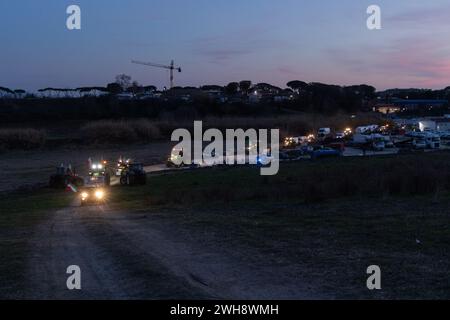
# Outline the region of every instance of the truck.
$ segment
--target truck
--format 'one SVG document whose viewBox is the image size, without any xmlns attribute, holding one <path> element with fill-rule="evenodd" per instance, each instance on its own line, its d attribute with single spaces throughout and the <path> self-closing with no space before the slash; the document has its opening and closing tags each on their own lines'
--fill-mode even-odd
<svg viewBox="0 0 450 320">
<path fill-rule="evenodd" d="M 440 149 L 441 143 L 441 136 L 435 133 L 431 132 L 424 131 L 426 132 L 415 132 L 413 136 L 413 140 L 412 144 L 415 149 Z"/>
<path fill-rule="evenodd" d="M 375 150 L 376 151 L 382 151 L 385 149 L 386 145 L 386 140 L 384 135 L 374 133 L 370 134 L 365 134 L 357 133 L 353 135 L 353 145 L 355 146 L 359 146 L 366 149 L 366 148 Z"/>
<path fill-rule="evenodd" d="M 379 126 L 377 125 L 369 125 L 365 126 L 361 126 L 356 128 L 355 130 L 355 134 L 369 134 L 373 132 L 378 130 Z"/>
<path fill-rule="evenodd" d="M 427 146 L 427 148 L 432 149 L 440 149 L 441 142 L 440 141 L 441 139 L 439 135 L 431 132 L 426 132 L 425 139 Z"/>
<path fill-rule="evenodd" d="M 291 148 L 295 148 L 299 146 L 306 145 L 309 143 L 313 142 L 314 138 L 314 135 L 310 134 L 311 135 L 303 136 L 291 136 L 285 137 L 283 144 L 283 147 L 288 149 Z"/>
<path fill-rule="evenodd" d="M 323 140 L 331 135 L 331 128 L 319 128 L 318 133 L 318 139 L 319 139 Z"/>
</svg>

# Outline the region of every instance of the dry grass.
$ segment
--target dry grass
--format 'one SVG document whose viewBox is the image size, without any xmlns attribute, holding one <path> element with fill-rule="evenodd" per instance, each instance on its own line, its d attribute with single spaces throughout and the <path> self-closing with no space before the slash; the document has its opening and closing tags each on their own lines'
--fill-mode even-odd
<svg viewBox="0 0 450 320">
<path fill-rule="evenodd" d="M 10 150 L 19 149 L 26 150 L 38 148 L 42 147 L 45 143 L 46 139 L 46 135 L 45 131 L 28 128 L 22 129 L 19 128 L 15 129 L 0 129 L 0 150 Z"/>
<path fill-rule="evenodd" d="M 314 132 L 321 127 L 330 127 L 340 131 L 347 127 L 356 127 L 361 125 L 374 124 L 381 124 L 385 122 L 379 115 L 371 113 L 358 114 L 353 119 L 347 114 L 325 115 L 306 113 L 296 113 L 293 114 L 269 117 L 266 116 L 262 117 L 208 117 L 196 119 L 203 121 L 204 128 L 215 128 L 223 130 L 228 128 L 232 129 L 239 128 L 245 129 L 254 128 L 280 129 L 282 134 L 287 134 L 300 135 Z M 181 120 L 171 120 L 159 120 L 155 122 L 165 136 L 169 136 L 172 131 L 178 128 L 192 129 L 193 125 L 193 121 L 189 119 Z"/>
<path fill-rule="evenodd" d="M 280 129 L 281 136 L 288 135 L 302 135 L 317 131 L 321 127 L 330 127 L 340 131 L 349 126 L 353 127 L 370 124 L 380 124 L 385 121 L 379 115 L 371 113 L 358 114 L 354 119 L 347 114 L 323 115 L 308 113 L 292 113 L 280 115 L 255 117 L 247 116 L 229 116 L 223 117 L 211 116 L 194 118 L 202 121 L 204 129 L 211 128 L 216 128 L 220 130 L 241 128 L 246 129 L 252 128 L 259 129 Z M 146 143 L 164 139 L 168 141 L 173 131 L 179 128 L 185 128 L 192 131 L 194 122 L 192 117 L 180 118 L 170 118 L 150 120 L 145 118 L 132 120 L 112 120 L 108 119 L 88 122 L 82 126 L 79 132 L 70 129 L 58 135 L 71 137 L 78 134 L 84 144 L 123 144 Z M 40 147 L 45 143 L 47 136 L 45 132 L 40 130 L 20 129 L 8 129 L 0 130 L 0 150 L 21 149 L 29 149 Z M 51 127 L 48 132 L 52 132 Z M 73 143 L 68 140 L 68 144 Z"/>
<path fill-rule="evenodd" d="M 122 120 L 118 121 L 110 120 L 105 120 L 90 122 L 81 128 L 81 134 L 84 140 L 89 143 L 94 143 L 98 144 L 103 143 L 135 143 L 139 142 L 141 143 L 150 142 L 161 138 L 161 134 L 159 128 L 151 121 L 143 119 L 137 120 Z"/>
</svg>

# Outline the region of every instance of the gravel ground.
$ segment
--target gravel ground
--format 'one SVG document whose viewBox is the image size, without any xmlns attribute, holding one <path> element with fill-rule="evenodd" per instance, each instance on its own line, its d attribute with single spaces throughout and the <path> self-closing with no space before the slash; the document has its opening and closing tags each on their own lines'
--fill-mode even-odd
<svg viewBox="0 0 450 320">
<path fill-rule="evenodd" d="M 296 267 L 276 266 L 270 263 L 270 259 L 259 259 L 260 252 L 251 252 L 244 243 L 238 247 L 216 239 L 212 234 L 206 238 L 204 233 L 194 233 L 176 222 L 165 219 L 163 214 L 127 213 L 112 211 L 103 206 L 79 207 L 74 203 L 71 207 L 58 211 L 48 220 L 38 225 L 30 242 L 31 248 L 22 289 L 11 297 L 22 299 L 138 299 L 215 299 L 219 298 L 232 299 L 309 298 L 313 295 L 304 285 L 305 279 L 300 276 Z M 68 290 L 66 286 L 66 270 L 69 265 L 77 265 L 81 268 L 82 290 Z M 314 294 L 315 299 L 321 295 Z M 255 257 L 256 261 L 248 258 Z"/>
</svg>

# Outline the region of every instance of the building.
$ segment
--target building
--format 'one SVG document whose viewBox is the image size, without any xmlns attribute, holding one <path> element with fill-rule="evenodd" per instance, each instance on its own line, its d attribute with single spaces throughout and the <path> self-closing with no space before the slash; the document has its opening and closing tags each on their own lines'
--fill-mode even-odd
<svg viewBox="0 0 450 320">
<path fill-rule="evenodd" d="M 443 100 L 421 99 L 402 99 L 394 98 L 396 99 L 392 99 L 392 105 L 398 108 L 402 111 L 409 111 L 421 109 L 430 110 L 434 108 L 441 108 L 447 106 L 448 106 L 448 100 Z"/>
<path fill-rule="evenodd" d="M 389 114 L 396 113 L 401 111 L 401 108 L 392 104 L 377 104 L 373 109 L 373 111 L 378 112 L 385 114 Z"/>
</svg>

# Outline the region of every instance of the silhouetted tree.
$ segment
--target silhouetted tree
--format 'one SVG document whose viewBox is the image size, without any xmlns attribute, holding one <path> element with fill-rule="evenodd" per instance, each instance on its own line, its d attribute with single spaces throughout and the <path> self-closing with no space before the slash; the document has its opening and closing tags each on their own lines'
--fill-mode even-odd
<svg viewBox="0 0 450 320">
<path fill-rule="evenodd" d="M 226 87 L 226 90 L 227 94 L 236 94 L 238 91 L 239 87 L 239 83 L 235 82 L 233 82 L 229 83 Z"/>
<path fill-rule="evenodd" d="M 153 85 L 147 85 L 149 86 L 144 86 L 143 88 L 145 92 L 152 92 L 157 91 L 157 87 Z"/>
<path fill-rule="evenodd" d="M 253 90 L 257 90 L 269 93 L 276 94 L 282 91 L 282 89 L 273 85 L 266 83 L 257 83 L 253 88 Z"/>
<path fill-rule="evenodd" d="M 107 91 L 112 94 L 118 94 L 122 92 L 123 92 L 122 86 L 120 84 L 116 83 L 109 83 L 106 88 Z"/>
<path fill-rule="evenodd" d="M 4 87 L 0 87 L 0 91 L 2 91 L 9 94 L 13 94 L 14 93 L 11 89 Z"/>
<path fill-rule="evenodd" d="M 141 93 L 145 90 L 144 89 L 137 81 L 133 81 L 133 82 L 129 88 L 128 87 L 127 91 L 132 93 L 135 94 Z"/>
<path fill-rule="evenodd" d="M 308 87 L 308 84 L 305 82 L 298 80 L 295 80 L 288 82 L 286 85 L 290 88 L 295 92 L 299 93 L 299 91 L 304 90 Z"/>
<path fill-rule="evenodd" d="M 132 85 L 131 81 L 132 77 L 125 74 L 121 74 L 116 76 L 116 83 L 120 85 L 123 91 L 125 91 Z"/>
<path fill-rule="evenodd" d="M 252 82 L 248 80 L 244 80 L 239 82 L 239 88 L 242 93 L 247 94 L 250 89 L 252 85 Z"/>
<path fill-rule="evenodd" d="M 200 87 L 201 90 L 208 91 L 213 90 L 222 91 L 223 89 L 223 87 L 218 85 L 204 85 Z"/>
</svg>

